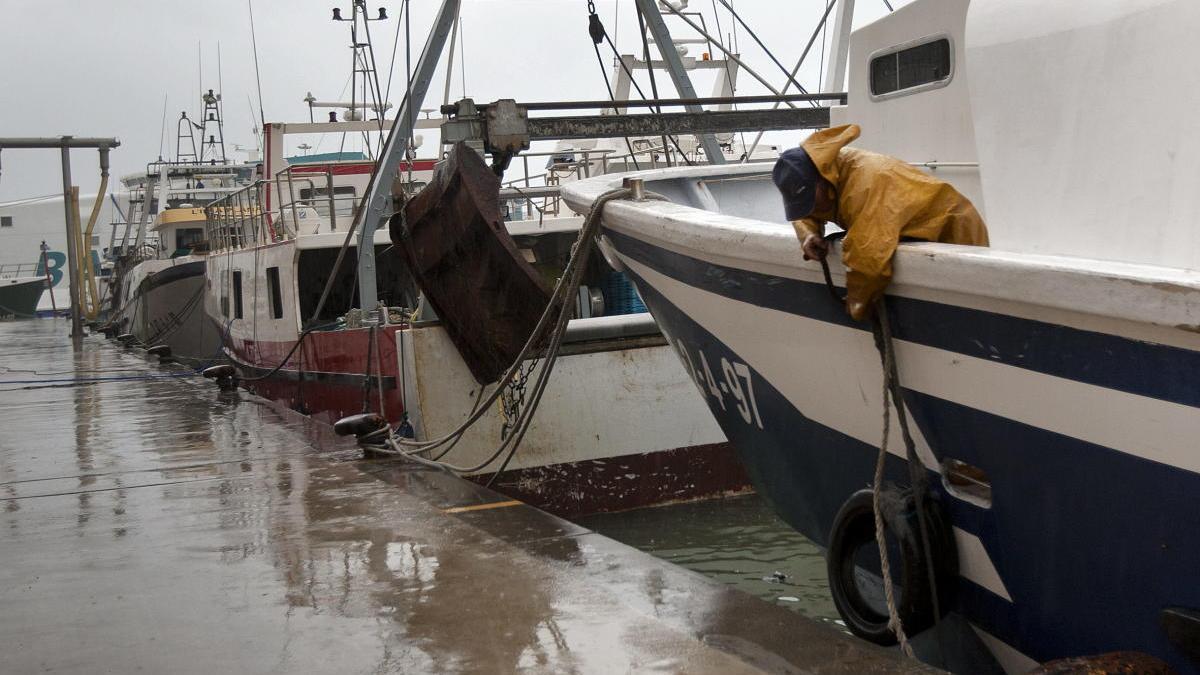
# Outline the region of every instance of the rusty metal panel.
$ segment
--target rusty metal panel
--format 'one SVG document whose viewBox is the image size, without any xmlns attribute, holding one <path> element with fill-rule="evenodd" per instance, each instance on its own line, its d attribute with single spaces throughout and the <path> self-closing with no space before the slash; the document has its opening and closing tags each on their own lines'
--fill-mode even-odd
<svg viewBox="0 0 1200 675">
<path fill-rule="evenodd" d="M 474 150 L 459 142 L 436 171 L 429 185 L 406 204 L 404 210 L 390 219 L 391 240 L 403 253 L 418 285 L 443 322 L 450 337 L 477 381 L 482 384 L 493 382 L 510 366 L 528 339 L 550 299 L 551 291 L 529 263 L 524 260 L 503 224 L 499 199 L 499 179 Z"/>
</svg>

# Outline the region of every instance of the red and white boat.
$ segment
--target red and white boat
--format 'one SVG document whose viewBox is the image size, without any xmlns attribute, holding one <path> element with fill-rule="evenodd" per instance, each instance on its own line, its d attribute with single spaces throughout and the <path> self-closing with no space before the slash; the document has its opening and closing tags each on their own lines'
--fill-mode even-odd
<svg viewBox="0 0 1200 675">
<path fill-rule="evenodd" d="M 224 334 L 225 349 L 246 388 L 327 422 L 362 412 L 378 412 L 395 427 L 410 423 L 416 440 L 438 438 L 461 423 L 496 384 L 481 384 L 448 332 L 449 323 L 436 315 L 382 226 L 379 211 L 396 212 L 388 197 L 415 194 L 432 178 L 437 159 L 402 159 L 409 132 L 396 123 L 378 164 L 362 157 L 322 156 L 284 158 L 285 136 L 377 132 L 386 128 L 379 120 L 366 121 L 352 109 L 347 121 L 264 125 L 264 169 L 252 186 L 207 205 L 208 260 L 206 314 Z M 457 442 L 443 459 L 470 470 L 460 472 L 560 515 L 628 508 L 748 490 L 749 480 L 694 385 L 626 279 L 593 254 L 551 383 L 519 450 L 504 463 L 487 460 L 508 432 L 509 414 L 520 405 L 521 388 L 513 388 Z M 537 190 L 515 184 L 500 194 L 512 251 L 552 285 L 578 236 L 582 217 L 555 211 L 559 174 L 599 169 L 595 154 L 554 160 L 553 179 Z M 427 46 L 416 69 L 412 107 L 406 99 L 395 118 L 403 121 L 419 104 L 438 54 Z M 446 0 L 430 35 L 445 40 L 457 2 Z M 470 263 L 451 255 L 439 260 L 434 250 L 430 261 L 469 274 Z M 363 226 L 375 240 L 373 257 L 357 255 Z M 442 118 L 413 119 L 415 129 L 438 129 Z M 525 364 L 526 378 L 535 377 L 540 366 L 533 359 Z M 376 290 L 361 292 L 360 281 L 374 277 Z M 377 174 L 394 178 L 385 187 L 372 180 Z M 489 327 L 481 316 L 476 327 L 486 336 Z M 651 146 L 641 151 L 644 160 L 657 150 Z M 532 207 L 540 216 L 522 220 Z M 360 229 L 346 237 L 356 218 Z"/>
</svg>

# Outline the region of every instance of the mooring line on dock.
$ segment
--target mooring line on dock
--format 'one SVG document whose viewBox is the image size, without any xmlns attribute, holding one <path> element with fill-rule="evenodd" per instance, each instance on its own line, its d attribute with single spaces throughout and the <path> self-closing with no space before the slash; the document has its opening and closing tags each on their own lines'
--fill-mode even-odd
<svg viewBox="0 0 1200 675">
<path fill-rule="evenodd" d="M 73 480 L 126 475 L 140 473 L 175 471 L 185 471 L 230 464 L 254 463 L 267 461 L 273 459 L 287 459 L 299 457 L 310 456 L 314 454 L 301 452 L 257 457 L 252 457 L 203 463 L 161 467 L 153 467 L 72 475 L 30 478 L 4 482 L 0 482 L 0 487 L 4 487 L 30 483 L 63 480 Z"/>
<path fill-rule="evenodd" d="M 3 497 L 1 501 L 16 501 L 41 498 L 79 495 L 122 490 L 129 490 L 142 488 L 177 485 L 224 480 L 241 480 L 260 477 L 255 475 L 240 474 L 231 476 L 221 476 L 196 479 L 153 483 L 99 488 L 88 490 L 79 490 L 64 492 L 7 497 Z"/>
<path fill-rule="evenodd" d="M 1 388 L 0 392 L 22 391 L 49 388 L 65 388 L 109 382 L 128 381 L 146 381 L 168 379 L 175 379 L 196 375 L 192 370 L 180 373 L 153 374 L 110 377 L 86 378 L 59 378 L 36 380 L 0 380 L 0 385 L 17 384 L 23 384 L 28 386 Z"/>
</svg>

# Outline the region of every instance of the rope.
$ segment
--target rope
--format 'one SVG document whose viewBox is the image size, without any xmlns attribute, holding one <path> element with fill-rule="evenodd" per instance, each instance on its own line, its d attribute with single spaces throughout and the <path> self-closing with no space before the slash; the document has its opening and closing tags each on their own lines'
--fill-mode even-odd
<svg viewBox="0 0 1200 675">
<path fill-rule="evenodd" d="M 906 460 L 917 517 L 922 550 L 926 566 L 936 629 L 940 624 L 941 610 L 925 503 L 929 488 L 923 462 L 917 454 L 914 440 L 909 427 L 900 382 L 890 322 L 887 312 L 885 298 L 881 297 L 876 303 L 872 319 L 873 336 L 880 355 L 883 372 L 883 426 L 881 442 L 876 462 L 872 486 L 875 537 L 879 550 L 884 587 L 889 619 L 888 626 L 895 634 L 902 650 L 909 657 L 915 657 L 903 628 L 894 596 L 893 582 L 886 548 L 885 529 L 881 499 L 883 489 L 884 470 L 891 425 L 891 406 L 895 406 L 906 453 Z M 844 305 L 845 296 L 839 293 L 833 283 L 827 259 L 821 258 L 821 263 L 825 284 L 832 298 L 840 305 Z"/>
<path fill-rule="evenodd" d="M 594 1 L 589 0 L 588 4 L 589 20 L 589 34 L 593 42 L 594 50 L 600 70 L 602 74 L 610 100 L 616 103 L 616 98 L 599 50 L 599 43 L 608 38 L 600 18 L 595 11 Z M 623 138 L 636 169 L 640 170 L 640 166 L 636 159 L 629 136 Z M 619 109 L 614 105 L 614 115 L 619 115 Z"/>
<path fill-rule="evenodd" d="M 882 343 L 881 354 L 884 372 L 883 385 L 883 401 L 884 405 L 882 438 L 876 462 L 872 488 L 872 498 L 876 541 L 881 561 L 881 569 L 888 613 L 888 627 L 896 635 L 902 652 L 910 658 L 916 658 L 902 625 L 896 602 L 885 537 L 885 527 L 881 505 L 881 496 L 883 489 L 884 470 L 889 437 L 892 385 L 890 374 L 894 367 L 894 349 L 888 332 L 889 339 Z M 884 304 L 882 298 L 876 305 L 876 326 L 881 329 L 876 332 L 877 337 L 884 332 L 885 319 L 877 319 L 885 314 Z M 827 281 L 829 280 L 828 264 L 822 259 Z"/>
<path fill-rule="evenodd" d="M 571 256 L 537 324 L 522 349 L 486 400 L 477 399 L 475 409 L 461 425 L 439 438 L 427 441 L 414 441 L 398 437 L 388 426 L 381 442 L 367 438 L 362 445 L 377 448 L 386 447 L 395 453 L 422 464 L 461 474 L 478 472 L 494 463 L 501 455 L 505 455 L 500 470 L 492 477 L 493 481 L 509 464 L 530 425 L 555 364 L 572 310 L 569 300 L 581 280 L 605 206 L 609 201 L 629 197 L 630 189 L 618 188 L 604 193 L 597 199 L 582 226 Z M 471 466 L 459 466 L 440 460 L 450 448 L 433 460 L 419 455 L 449 443 L 453 447 L 467 430 L 488 411 L 520 371 L 533 348 L 548 337 L 549 341 L 545 349 L 543 366 L 535 383 L 530 403 L 521 412 L 510 433 L 486 459 Z M 662 199 L 657 195 L 647 193 L 647 198 Z"/>
</svg>

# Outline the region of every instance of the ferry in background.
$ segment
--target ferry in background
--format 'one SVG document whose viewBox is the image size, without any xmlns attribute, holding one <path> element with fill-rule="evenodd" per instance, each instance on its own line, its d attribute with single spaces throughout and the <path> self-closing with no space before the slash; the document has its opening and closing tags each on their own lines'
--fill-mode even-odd
<svg viewBox="0 0 1200 675">
<path fill-rule="evenodd" d="M 16 316 L 48 315 L 56 311 L 62 312 L 70 306 L 70 278 L 67 256 L 64 197 L 60 193 L 0 202 L 0 269 L 0 278 L 35 277 L 42 279 L 41 291 L 33 299 L 33 312 L 29 312 L 28 296 L 35 294 L 29 285 L 22 290 L 22 307 L 14 307 Z M 118 220 L 111 200 L 105 200 L 89 245 L 88 253 L 97 272 L 98 294 L 104 295 L 112 268 L 106 261 Z M 85 219 L 91 211 L 97 195 L 80 195 L 80 210 Z"/>
</svg>

